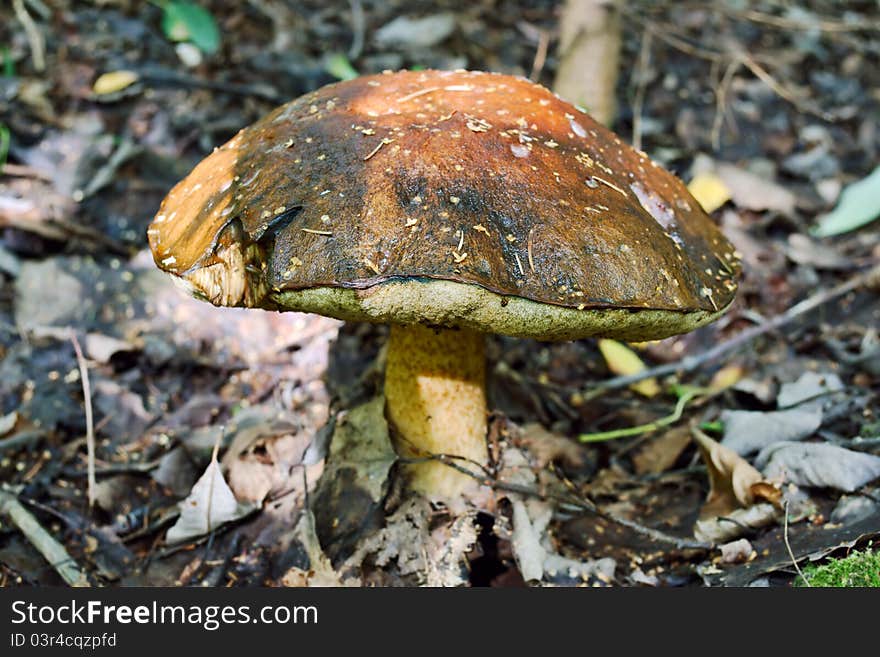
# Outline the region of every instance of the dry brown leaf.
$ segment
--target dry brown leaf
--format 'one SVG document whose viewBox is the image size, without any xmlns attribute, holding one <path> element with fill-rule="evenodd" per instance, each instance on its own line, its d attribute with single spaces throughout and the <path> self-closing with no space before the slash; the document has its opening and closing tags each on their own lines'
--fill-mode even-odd
<svg viewBox="0 0 880 657">
<path fill-rule="evenodd" d="M 726 163 L 717 163 L 717 174 L 729 191 L 735 205 L 742 209 L 757 211 L 771 210 L 790 216 L 795 212 L 796 196 L 792 191 L 763 177 L 751 172 Z"/>
<path fill-rule="evenodd" d="M 312 436 L 300 431 L 296 416 L 279 409 L 259 406 L 241 412 L 234 419 L 229 431 L 233 434 L 232 443 L 223 458 L 223 466 L 228 469 L 229 484 L 238 499 L 260 504 L 268 494 L 296 487 L 301 482 L 302 472 L 297 466 L 302 464 L 304 455 L 311 442 Z"/>
<path fill-rule="evenodd" d="M 695 523 L 694 536 L 697 540 L 713 543 L 721 543 L 735 539 L 754 530 L 768 525 L 776 521 L 779 515 L 778 510 L 771 503 L 761 503 L 745 508 L 737 509 L 721 517 L 713 517 L 699 520 Z"/>
<path fill-rule="evenodd" d="M 674 464 L 690 441 L 689 429 L 684 426 L 676 427 L 649 441 L 635 453 L 632 459 L 636 474 L 642 475 L 648 473 L 654 474 L 666 471 Z"/>
<path fill-rule="evenodd" d="M 552 462 L 559 461 L 573 468 L 579 468 L 585 465 L 587 454 L 587 449 L 572 439 L 548 430 L 538 423 L 528 423 L 522 427 L 519 442 L 527 448 L 534 458 L 536 467 L 543 468 Z"/>
<path fill-rule="evenodd" d="M 708 468 L 710 490 L 700 514 L 701 519 L 727 515 L 738 508 L 750 506 L 754 501 L 752 486 L 762 481 L 763 477 L 753 466 L 735 452 L 725 447 L 695 427 L 692 430 L 692 435 Z"/>
</svg>

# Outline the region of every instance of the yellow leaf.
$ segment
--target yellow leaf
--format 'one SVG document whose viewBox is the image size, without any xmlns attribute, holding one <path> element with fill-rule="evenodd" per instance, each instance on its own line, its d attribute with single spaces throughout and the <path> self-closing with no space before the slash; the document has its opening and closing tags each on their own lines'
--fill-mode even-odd
<svg viewBox="0 0 880 657">
<path fill-rule="evenodd" d="M 709 389 L 713 391 L 718 391 L 726 389 L 734 385 L 740 381 L 744 375 L 745 371 L 743 367 L 739 365 L 729 365 L 717 371 L 713 377 L 709 385 Z"/>
<path fill-rule="evenodd" d="M 93 86 L 93 92 L 98 95 L 112 94 L 126 88 L 138 80 L 138 74 L 132 71 L 122 70 L 105 73 L 98 77 Z"/>
<path fill-rule="evenodd" d="M 614 340 L 601 338 L 598 342 L 598 347 L 604 358 L 610 371 L 619 376 L 635 374 L 644 370 L 646 366 L 636 353 L 626 346 Z M 661 391 L 656 379 L 650 378 L 633 384 L 630 388 L 642 395 L 648 397 L 653 397 Z"/>
<path fill-rule="evenodd" d="M 696 175 L 691 181 L 688 186 L 689 190 L 707 213 L 710 213 L 718 209 L 731 199 L 731 195 L 730 191 L 721 178 L 715 174 L 710 172 L 704 172 Z"/>
</svg>

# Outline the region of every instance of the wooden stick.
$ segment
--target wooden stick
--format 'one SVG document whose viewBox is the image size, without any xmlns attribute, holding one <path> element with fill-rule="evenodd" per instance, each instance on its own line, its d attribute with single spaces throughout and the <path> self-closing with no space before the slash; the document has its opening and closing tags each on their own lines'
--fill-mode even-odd
<svg viewBox="0 0 880 657">
<path fill-rule="evenodd" d="M 62 545 L 44 529 L 33 515 L 19 502 L 15 496 L 4 490 L 0 490 L 0 514 L 8 516 L 13 524 L 18 528 L 27 539 L 43 556 L 68 585 L 74 587 L 88 587 L 89 583 L 85 575 L 78 567 Z"/>
<path fill-rule="evenodd" d="M 70 338 L 75 351 L 83 389 L 86 426 L 88 485 L 87 484 L 89 508 L 93 507 L 96 500 L 95 450 L 95 439 L 90 386 L 87 365 L 74 330 L 70 330 Z"/>
</svg>

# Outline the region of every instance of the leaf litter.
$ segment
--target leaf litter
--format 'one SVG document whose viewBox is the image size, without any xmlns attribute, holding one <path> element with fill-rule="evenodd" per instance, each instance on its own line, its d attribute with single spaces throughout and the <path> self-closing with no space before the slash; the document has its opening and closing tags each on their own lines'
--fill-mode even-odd
<svg viewBox="0 0 880 657">
<path fill-rule="evenodd" d="M 620 427 L 649 425 L 671 409 L 670 383 L 710 387 L 712 363 L 660 383 L 655 396 L 581 394 L 608 375 L 595 342 L 549 345 L 492 336 L 488 341 L 498 413 L 489 436 L 501 483 L 528 485 L 532 495 L 498 489 L 482 512 L 459 515 L 401 500 L 378 411 L 353 411 L 372 400 L 381 375 L 382 328 L 343 326 L 331 319 L 214 309 L 182 297 L 155 269 L 145 249 L 143 230 L 165 192 L 204 154 L 275 105 L 326 78 L 327 53 L 348 52 L 349 65 L 361 73 L 413 66 L 495 68 L 523 74 L 533 69 L 538 38 L 508 42 L 508 19 L 474 5 L 467 20 L 438 13 L 440 31 L 426 36 L 386 30 L 387 43 L 368 33 L 355 50 L 344 11 L 263 17 L 229 6 L 211 18 L 236 28 L 234 44 L 223 34 L 218 50 L 207 21 L 173 33 L 202 43 L 198 68 L 185 69 L 163 35 L 160 11 L 133 18 L 115 6 L 59 8 L 62 23 L 83 45 L 77 62 L 56 60 L 58 34 L 46 23 L 49 65 L 43 74 L 32 68 L 26 43 L 9 39 L 15 73 L 0 86 L 0 123 L 11 138 L 0 196 L 0 274 L 9 293 L 0 299 L 0 401 L 5 419 L 0 475 L 86 531 L 57 534 L 94 583 L 260 585 L 267 583 L 522 585 L 524 569 L 534 585 L 608 584 L 687 585 L 790 581 L 778 505 L 738 501 L 731 464 L 729 514 L 715 517 L 714 543 L 732 530 L 752 545 L 723 550 L 676 550 L 554 496 L 574 495 L 641 525 L 689 538 L 710 487 L 705 467 L 686 440 L 692 423 L 753 444 L 740 452 L 753 467 L 764 449 L 761 478 L 780 477 L 795 557 L 808 560 L 876 538 L 879 521 L 872 480 L 877 449 L 876 287 L 862 285 L 732 355 L 742 376 L 733 387 L 685 408 L 676 425 L 598 445 L 580 445 L 573 437 Z M 712 11 L 680 21 L 682 9 L 659 8 L 674 37 L 715 49 L 728 41 L 704 42 L 707 20 L 735 44 L 751 29 L 762 36 L 752 46 L 795 63 L 771 74 L 803 91 L 808 99 L 794 104 L 743 70 L 733 72 L 724 105 L 697 58 L 657 39 L 652 63 L 671 75 L 647 76 L 641 119 L 643 147 L 653 158 L 686 166 L 697 152 L 711 153 L 718 219 L 748 264 L 736 304 L 722 321 L 692 334 L 637 349 L 645 368 L 699 356 L 717 343 L 877 263 L 876 224 L 867 219 L 872 202 L 852 213 L 853 181 L 870 180 L 878 143 L 867 89 L 877 88 L 877 72 L 859 52 L 869 45 L 858 31 L 845 43 L 817 32 L 822 48 L 806 48 L 791 33 Z M 227 484 L 221 509 L 247 499 L 262 505 L 248 517 L 220 522 L 203 553 L 152 547 L 210 470 Z M 67 336 L 72 327 L 82 336 L 95 388 L 100 508 L 85 514 L 82 391 Z M 7 583 L 46 583 L 55 574 L 27 556 L 32 549 L 13 531 L 0 537 L 0 577 Z M 554 34 L 555 14 L 541 4 L 517 16 L 521 34 Z M 118 75 L 97 104 L 93 86 L 103 73 L 119 71 L 122 51 L 143 64 L 133 84 Z M 380 29 L 404 15 L 392 4 L 370 8 L 370 25 Z M 459 48 L 474 23 L 486 26 L 464 60 Z M 839 208 L 817 222 L 833 239 L 804 234 L 836 201 Z M 550 85 L 556 60 L 549 56 L 534 74 Z M 821 388 L 800 376 L 810 372 L 843 385 Z M 844 122 L 831 125 L 810 112 L 816 105 Z M 353 449 L 327 447 L 335 428 Z M 800 19 L 819 20 L 820 9 L 805 2 Z M 223 458 L 218 466 L 211 453 L 219 440 Z M 358 460 L 370 453 L 381 456 L 372 466 Z M 358 444 L 352 426 L 372 437 Z M 37 510 L 37 518 L 49 527 L 52 516 Z"/>
</svg>

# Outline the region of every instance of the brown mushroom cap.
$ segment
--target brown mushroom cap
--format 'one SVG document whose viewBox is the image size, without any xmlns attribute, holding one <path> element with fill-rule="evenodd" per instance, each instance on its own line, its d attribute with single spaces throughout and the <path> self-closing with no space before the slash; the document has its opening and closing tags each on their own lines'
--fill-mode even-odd
<svg viewBox="0 0 880 657">
<path fill-rule="evenodd" d="M 429 324 L 543 339 L 565 339 L 598 335 L 644 340 L 684 332 L 715 319 L 733 301 L 739 265 L 733 249 L 680 180 L 547 89 L 520 78 L 489 73 L 424 71 L 382 74 L 326 86 L 274 110 L 205 158 L 166 198 L 147 233 L 158 266 L 186 281 L 192 292 L 216 304 L 314 312 L 350 320 Z"/>
</svg>

